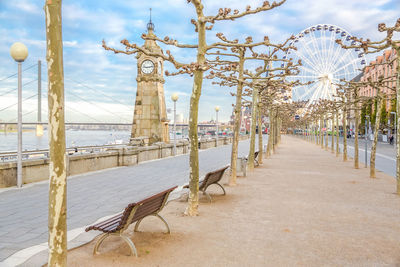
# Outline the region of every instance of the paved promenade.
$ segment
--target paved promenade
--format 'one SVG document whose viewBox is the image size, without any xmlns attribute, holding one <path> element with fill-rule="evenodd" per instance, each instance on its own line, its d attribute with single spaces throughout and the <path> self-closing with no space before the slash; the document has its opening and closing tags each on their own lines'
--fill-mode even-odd
<svg viewBox="0 0 400 267">
<path fill-rule="evenodd" d="M 115 213 L 124 208 L 128 202 L 138 201 L 151 193 L 155 193 L 175 185 L 182 185 L 188 182 L 189 172 L 188 154 L 159 160 L 147 162 L 134 166 L 116 168 L 83 175 L 79 175 L 68 180 L 67 190 L 68 226 L 68 231 L 93 223 L 98 219 Z M 0 263 L 14 253 L 22 249 L 36 245 L 47 241 L 48 197 L 48 182 L 37 184 L 20 189 L 5 190 L 0 189 Z M 231 144 L 215 148 L 200 151 L 200 174 L 203 175 L 209 171 L 214 170 L 230 163 Z M 239 156 L 247 155 L 250 141 L 246 140 L 239 143 Z"/>
<path fill-rule="evenodd" d="M 68 266 L 74 267 L 89 266 L 103 267 L 114 266 L 161 266 L 165 267 L 184 266 L 208 267 L 239 266 L 317 266 L 400 266 L 400 197 L 394 194 L 396 187 L 395 179 L 379 171 L 376 179 L 369 178 L 368 169 L 362 168 L 357 170 L 352 167 L 352 162 L 344 162 L 328 151 L 321 150 L 318 146 L 290 136 L 283 136 L 282 143 L 274 154 L 245 178 L 239 178 L 237 187 L 226 187 L 227 195 L 223 196 L 218 187 L 210 188 L 213 192 L 213 203 L 208 203 L 204 197 L 200 204 L 200 216 L 194 217 L 181 216 L 186 206 L 185 202 L 173 201 L 161 212 L 171 226 L 171 235 L 163 234 L 164 227 L 159 220 L 149 218 L 141 227 L 141 232 L 133 233 L 133 227 L 128 229 L 128 233 L 138 249 L 139 258 L 127 256 L 129 251 L 125 243 L 119 238 L 109 239 L 101 246 L 102 255 L 92 256 L 93 242 L 68 252 Z"/>
</svg>

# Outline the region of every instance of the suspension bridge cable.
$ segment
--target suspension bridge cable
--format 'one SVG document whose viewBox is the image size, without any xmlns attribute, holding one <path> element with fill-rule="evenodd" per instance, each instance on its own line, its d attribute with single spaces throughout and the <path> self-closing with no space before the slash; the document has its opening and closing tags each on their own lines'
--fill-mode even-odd
<svg viewBox="0 0 400 267">
<path fill-rule="evenodd" d="M 65 105 L 66 108 L 69 109 L 70 109 L 75 112 L 85 116 L 91 119 L 101 123 L 101 121 L 97 120 L 97 119 L 82 112 L 80 112 L 80 111 L 69 106 Z M 47 97 L 47 94 L 42 94 L 42 97 Z M 45 111 L 48 109 L 46 108 L 45 107 L 43 111 Z"/>
<path fill-rule="evenodd" d="M 9 108 L 18 104 L 18 103 L 19 102 L 15 103 L 2 109 L 0 109 L 0 113 L 1 112 Z M 34 97 L 38 95 L 39 94 L 35 94 L 22 100 L 23 103 L 24 101 Z"/>
<path fill-rule="evenodd" d="M 0 97 L 5 95 L 13 91 L 17 90 L 17 88 L 13 89 L 12 89 L 8 91 L 7 91 L 4 93 L 0 95 Z"/>
<path fill-rule="evenodd" d="M 102 110 L 103 110 L 113 115 L 118 117 L 119 118 L 124 120 L 128 120 L 129 122 L 129 119 L 122 117 L 118 114 L 110 111 L 88 100 L 86 100 L 78 95 L 68 90 L 65 90 L 65 92 L 70 94 L 82 100 L 83 101 L 95 106 Z M 96 93 L 97 91 L 92 88 L 81 83 L 77 81 L 75 81 L 69 78 L 65 78 L 79 84 L 80 84 L 85 87 L 95 91 Z M 117 102 L 119 101 L 117 100 L 116 100 L 106 95 L 108 97 L 112 99 Z M 126 108 L 127 106 L 127 105 L 122 103 Z M 46 82 L 48 81 L 43 81 Z M 131 109 L 130 107 L 129 109 Z"/>
<path fill-rule="evenodd" d="M 38 80 L 39 79 L 35 79 L 33 80 L 32 80 L 22 85 L 22 87 L 26 86 Z M 17 88 L 13 89 L 12 89 L 0 95 L 1 96 L 3 96 L 13 91 L 17 90 Z"/>
<path fill-rule="evenodd" d="M 120 115 L 106 109 L 96 104 L 91 102 L 91 101 L 86 100 L 79 96 L 69 91 L 66 91 L 69 93 L 82 100 L 83 101 L 93 105 L 115 116 L 116 116 L 121 119 L 127 120 L 127 119 L 120 116 Z"/>
<path fill-rule="evenodd" d="M 8 79 L 17 75 L 18 75 L 18 71 L 17 73 L 15 73 L 11 75 L 4 78 L 0 79 L 0 82 L 4 81 Z M 38 65 L 37 63 L 35 64 L 30 66 L 22 70 L 22 72 L 23 72 L 32 68 Z"/>
<path fill-rule="evenodd" d="M 108 95 L 100 91 L 93 88 L 78 81 L 74 80 L 70 78 L 65 78 L 80 85 L 93 91 L 97 93 L 99 93 L 118 103 L 125 106 L 126 108 L 130 109 L 132 108 L 128 105 Z"/>
<path fill-rule="evenodd" d="M 35 109 L 33 110 L 32 110 L 21 115 L 23 116 L 28 115 L 36 111 Z M 8 121 L 8 123 L 10 123 L 17 120 L 19 118 L 17 117 L 13 119 Z"/>
<path fill-rule="evenodd" d="M 26 86 L 38 80 L 37 78 L 35 79 L 30 81 L 22 85 L 22 87 Z"/>
<path fill-rule="evenodd" d="M 65 105 L 66 108 L 71 110 L 77 113 L 85 116 L 97 122 L 101 123 L 103 122 L 89 115 L 79 111 L 79 110 L 76 109 L 69 106 Z M 46 94 L 42 94 L 42 97 L 46 97 L 47 96 Z M 47 107 L 42 111 L 46 111 L 46 110 L 48 111 Z"/>
<path fill-rule="evenodd" d="M 88 115 L 73 108 L 68 106 L 65 107 L 68 109 L 70 109 L 75 112 L 86 116 L 91 119 L 97 122 L 101 122 L 100 123 L 102 122 L 93 117 Z"/>
</svg>

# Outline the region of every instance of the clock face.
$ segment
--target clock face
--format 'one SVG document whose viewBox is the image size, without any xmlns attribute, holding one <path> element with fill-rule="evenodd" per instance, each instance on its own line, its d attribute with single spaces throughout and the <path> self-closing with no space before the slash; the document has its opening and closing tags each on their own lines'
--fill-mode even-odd
<svg viewBox="0 0 400 267">
<path fill-rule="evenodd" d="M 153 72 L 154 70 L 154 63 L 150 60 L 144 60 L 141 65 L 141 71 L 145 74 L 149 74 Z"/>
</svg>

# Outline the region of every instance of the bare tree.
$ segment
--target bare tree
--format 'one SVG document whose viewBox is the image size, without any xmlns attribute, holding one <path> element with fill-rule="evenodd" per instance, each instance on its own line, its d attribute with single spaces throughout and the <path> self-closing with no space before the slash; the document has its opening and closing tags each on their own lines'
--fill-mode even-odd
<svg viewBox="0 0 400 267">
<path fill-rule="evenodd" d="M 174 73 L 165 72 L 168 75 L 189 74 L 193 76 L 193 83 L 192 92 L 190 100 L 189 129 L 189 138 L 191 147 L 190 152 L 190 162 L 189 199 L 185 214 L 190 216 L 194 216 L 198 215 L 198 204 L 199 198 L 198 194 L 199 180 L 198 136 L 197 128 L 198 124 L 198 109 L 202 88 L 204 72 L 210 69 L 206 61 L 206 53 L 210 50 L 219 47 L 227 46 L 224 42 L 219 42 L 209 45 L 206 43 L 206 30 L 212 30 L 214 23 L 218 21 L 231 21 L 249 15 L 273 9 L 283 4 L 286 0 L 271 4 L 267 1 L 263 2 L 262 6 L 253 9 L 248 5 L 245 11 L 233 10 L 229 8 L 220 8 L 218 14 L 210 16 L 204 15 L 204 5 L 201 0 L 188 0 L 188 2 L 194 6 L 196 13 L 196 19 L 190 20 L 194 26 L 198 36 L 198 43 L 193 45 L 189 44 L 180 44 L 179 42 L 168 37 L 161 39 L 154 35 L 143 35 L 142 38 L 146 40 L 154 40 L 161 43 L 174 46 L 180 48 L 192 48 L 197 50 L 196 62 L 190 63 L 180 63 L 173 57 L 170 51 L 166 51 L 167 54 L 150 51 L 126 40 L 120 42 L 125 45 L 125 50 L 118 50 L 108 47 L 103 41 L 103 47 L 108 50 L 111 50 L 117 53 L 133 54 L 141 52 L 147 55 L 159 57 L 172 63 L 178 71 Z"/>
<path fill-rule="evenodd" d="M 291 63 L 283 67 L 271 69 L 270 63 L 280 61 L 290 62 L 290 60 L 278 59 L 276 55 L 278 51 L 286 52 L 289 48 L 294 49 L 294 47 L 288 47 L 287 43 L 294 38 L 292 36 L 282 44 L 272 44 L 266 35 L 263 41 L 254 43 L 251 37 L 246 38 L 246 43 L 241 43 L 237 40 L 228 40 L 222 33 L 218 33 L 217 36 L 225 46 L 218 46 L 219 44 L 213 48 L 230 48 L 230 52 L 218 50 L 214 52 L 208 52 L 207 55 L 216 57 L 207 61 L 212 69 L 206 78 L 213 79 L 217 78 L 220 80 L 212 82 L 221 86 L 236 87 L 236 94 L 231 93 L 237 97 L 234 111 L 234 135 L 232 144 L 231 161 L 231 175 L 229 185 L 236 186 L 236 165 L 238 153 L 238 147 L 241 116 L 240 118 L 243 99 L 243 86 L 253 87 L 257 87 L 253 93 L 252 118 L 252 129 L 256 119 L 255 113 L 258 113 L 259 108 L 257 103 L 259 86 L 265 86 L 264 82 L 272 79 L 272 77 L 260 77 L 266 72 L 271 73 L 275 71 L 285 71 L 292 67 Z M 251 133 L 250 149 L 249 160 L 249 166 L 251 170 L 254 159 L 254 141 L 255 135 Z M 246 61 L 260 61 L 264 64 L 255 69 L 254 73 L 250 70 L 245 68 Z M 256 52 L 256 48 L 265 50 L 269 47 L 274 49 L 271 53 L 266 54 Z"/>
<path fill-rule="evenodd" d="M 350 45 L 343 44 L 341 40 L 337 40 L 336 42 L 346 49 L 363 49 L 364 53 L 368 54 L 371 53 L 376 53 L 385 49 L 390 48 L 394 49 L 397 55 L 396 84 L 396 95 L 397 101 L 396 110 L 397 118 L 396 141 L 397 152 L 396 155 L 396 166 L 397 192 L 400 196 L 400 145 L 399 141 L 400 137 L 400 96 L 400 40 L 394 40 L 394 33 L 400 33 L 400 17 L 393 27 L 388 27 L 383 23 L 378 24 L 378 32 L 386 32 L 386 37 L 379 41 L 371 41 L 370 39 L 364 40 L 362 38 L 354 37 L 351 38 L 352 42 Z"/>
<path fill-rule="evenodd" d="M 380 128 L 381 114 L 382 110 L 381 109 L 382 103 L 384 96 L 382 90 L 385 88 L 393 89 L 388 86 L 389 82 L 393 81 L 393 77 L 389 77 L 379 76 L 376 81 L 369 80 L 362 82 L 352 83 L 353 86 L 362 87 L 367 87 L 369 86 L 376 90 L 377 93 L 375 97 L 371 97 L 377 101 L 377 106 L 375 123 L 374 128 L 374 138 L 371 149 L 370 166 L 370 178 L 376 178 L 375 164 L 376 154 L 376 150 L 378 138 L 378 133 Z"/>
</svg>

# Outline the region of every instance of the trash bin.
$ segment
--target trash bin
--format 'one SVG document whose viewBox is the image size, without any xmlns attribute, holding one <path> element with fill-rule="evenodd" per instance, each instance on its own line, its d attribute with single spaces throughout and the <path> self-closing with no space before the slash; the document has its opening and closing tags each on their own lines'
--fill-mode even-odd
<svg viewBox="0 0 400 267">
<path fill-rule="evenodd" d="M 237 160 L 237 172 L 242 172 L 243 176 L 246 177 L 247 162 L 247 158 L 243 156 L 244 157 L 238 157 Z"/>
</svg>

